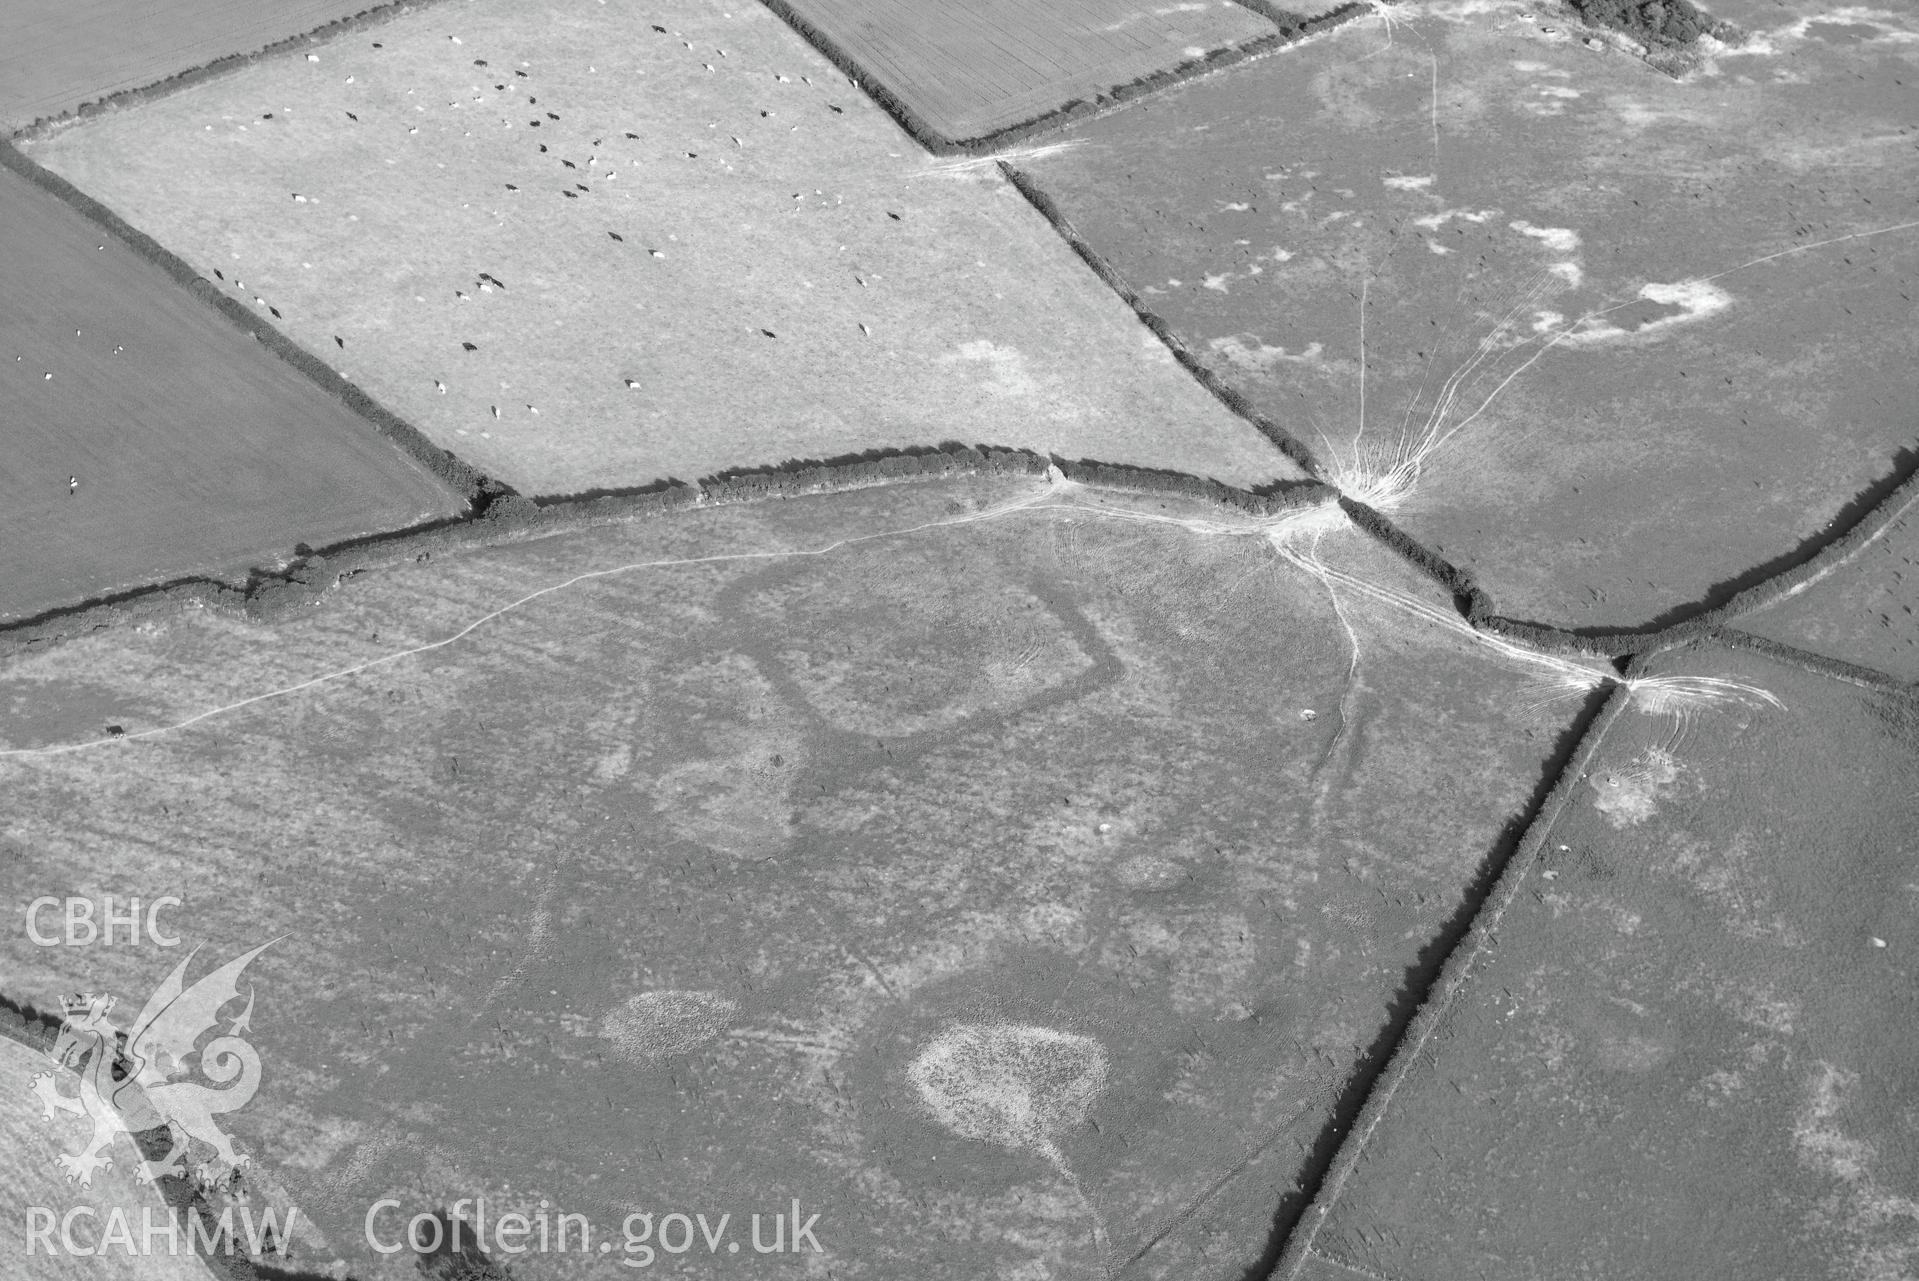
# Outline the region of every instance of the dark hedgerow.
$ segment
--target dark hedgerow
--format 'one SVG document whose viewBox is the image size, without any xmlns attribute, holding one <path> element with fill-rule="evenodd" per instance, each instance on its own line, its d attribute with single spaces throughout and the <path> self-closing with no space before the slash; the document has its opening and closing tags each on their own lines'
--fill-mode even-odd
<svg viewBox="0 0 1919 1281">
<path fill-rule="evenodd" d="M 1670 45 L 1688 45 L 1704 34 L 1714 34 L 1721 25 L 1688 0 L 1567 0 L 1572 9 L 1589 25 L 1617 29 L 1647 42 Z"/>
</svg>

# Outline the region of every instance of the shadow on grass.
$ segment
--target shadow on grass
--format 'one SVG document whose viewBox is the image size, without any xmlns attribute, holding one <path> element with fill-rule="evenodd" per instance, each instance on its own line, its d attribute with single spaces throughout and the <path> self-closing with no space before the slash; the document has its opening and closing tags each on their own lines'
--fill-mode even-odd
<svg viewBox="0 0 1919 1281">
<path fill-rule="evenodd" d="M 1569 635 L 1595 639 L 1618 639 L 1651 636 L 1731 606 L 1742 594 L 1810 564 L 1828 548 L 1847 539 L 1897 491 L 1919 472 L 1919 448 L 1907 445 L 1894 452 L 1890 470 L 1841 506 L 1825 529 L 1807 537 L 1790 550 L 1713 585 L 1698 599 L 1663 612 L 1643 625 L 1630 628 L 1568 628 Z M 1546 624 L 1520 623 L 1524 626 L 1549 627 Z"/>
<path fill-rule="evenodd" d="M 1243 1281 L 1265 1281 L 1274 1276 L 1286 1245 L 1317 1198 L 1335 1158 L 1417 1014 L 1428 1001 L 1448 959 L 1461 944 L 1530 829 L 1539 821 L 1547 802 L 1606 703 L 1609 690 L 1591 692 L 1573 722 L 1559 735 L 1524 808 L 1505 824 L 1493 846 L 1466 887 L 1461 902 L 1407 968 L 1404 983 L 1389 1004 L 1386 1021 L 1337 1095 L 1334 1109 L 1304 1156 L 1298 1187 L 1280 1203 L 1260 1259 L 1243 1273 Z"/>
</svg>

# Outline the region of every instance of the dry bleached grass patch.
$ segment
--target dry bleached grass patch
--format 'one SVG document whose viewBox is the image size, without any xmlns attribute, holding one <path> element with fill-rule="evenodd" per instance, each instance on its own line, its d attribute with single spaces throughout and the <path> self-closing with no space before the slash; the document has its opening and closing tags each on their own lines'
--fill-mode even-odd
<svg viewBox="0 0 1919 1281">
<path fill-rule="evenodd" d="M 757 5 L 722 14 L 704 5 L 523 7 L 486 1 L 427 10 L 57 133 L 33 153 L 195 263 L 204 273 L 459 456 L 529 492 L 561 493 L 640 484 L 788 457 L 830 457 L 884 445 L 984 440 L 1187 471 L 1247 485 L 1299 473 L 1188 379 L 990 167 L 957 173 L 929 160 L 817 54 Z"/>
</svg>

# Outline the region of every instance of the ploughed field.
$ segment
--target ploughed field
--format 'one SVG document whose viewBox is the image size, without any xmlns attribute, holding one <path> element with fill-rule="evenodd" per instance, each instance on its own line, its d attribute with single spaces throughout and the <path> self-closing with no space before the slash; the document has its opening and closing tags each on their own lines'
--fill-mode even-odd
<svg viewBox="0 0 1919 1281">
<path fill-rule="evenodd" d="M 0 25 L 8 34 L 0 50 L 0 130 L 10 131 L 122 91 L 148 86 L 229 56 L 250 54 L 333 21 L 377 7 L 375 0 L 276 0 L 271 5 L 235 0 L 7 0 L 0 8 Z"/>
<path fill-rule="evenodd" d="M 35 1096 L 37 1077 L 58 1071 L 50 1061 L 13 1040 L 0 1038 L 0 1134 L 5 1140 L 5 1159 L 0 1161 L 0 1211 L 8 1224 L 8 1252 L 13 1274 L 37 1281 L 205 1281 L 209 1274 L 202 1263 L 191 1255 L 184 1231 L 177 1236 L 178 1252 L 168 1251 L 166 1230 L 171 1214 L 156 1188 L 137 1183 L 130 1148 L 122 1138 L 120 1159 L 113 1168 L 96 1172 L 89 1187 L 80 1190 L 66 1181 L 56 1159 L 84 1148 L 92 1126 L 89 1120 L 63 1112 L 48 1118 Z M 118 1245 L 121 1226 L 137 1244 L 150 1224 L 154 1250 L 138 1258 Z M 57 1247 L 62 1219 L 77 1250 L 69 1252 Z"/>
<path fill-rule="evenodd" d="M 1015 0 L 965 0 L 961 3 L 929 5 L 906 0 L 783 0 L 773 8 L 789 12 L 828 51 L 836 51 L 866 83 L 878 86 L 945 142 L 980 139 L 1205 57 L 1209 53 L 1276 35 L 1274 26 L 1232 0 L 1164 6 L 1141 0 L 1074 0 L 1038 5 Z"/>
<path fill-rule="evenodd" d="M 700 477 L 723 469 L 956 439 L 1180 470 L 1245 485 L 1301 475 L 1255 430 L 1203 392 L 987 162 L 935 162 L 789 28 L 758 6 L 483 3 L 424 9 L 57 133 L 28 150 L 247 303 L 445 448 L 527 493 L 573 493 Z"/>
<path fill-rule="evenodd" d="M 1919 1218 L 1911 1194 L 1919 1171 L 1918 1074 L 1913 1066 L 1918 890 L 1910 850 L 1919 815 L 1910 780 L 1919 768 L 1919 705 L 1720 646 L 1663 655 L 1643 670 L 1649 677 L 1738 679 L 1779 699 L 1681 720 L 1632 706 L 1602 720 L 1604 738 L 1502 912 L 1485 923 L 1493 935 L 1428 1041 L 1404 1049 L 1411 1066 L 1375 1125 L 1355 1130 L 1358 1157 L 1318 1222 L 1313 1263 L 1292 1274 L 1315 1281 L 1350 1273 L 1404 1278 L 1582 1276 L 1894 1278 L 1919 1269 Z"/>
<path fill-rule="evenodd" d="M 314 611 L 273 627 L 200 611 L 81 639 L 8 665 L 0 704 L 43 711 L 7 720 L 0 882 L 9 898 L 179 895 L 165 919 L 212 965 L 275 938 L 247 972 L 264 1084 L 228 1126 L 255 1159 L 254 1194 L 318 1224 L 292 1262 L 406 1276 L 363 1244 L 367 1210 L 392 1195 L 403 1217 L 485 1195 L 494 1215 L 547 1203 L 588 1217 L 601 1240 L 632 1213 L 768 1214 L 800 1199 L 837 1276 L 1009 1275 L 1239 1277 L 1256 1266 L 1355 1065 L 1379 1040 L 1488 861 L 1510 841 L 1583 696 L 1461 634 L 1414 573 L 1333 516 L 1277 545 L 1243 513 L 1039 481 L 973 479 L 698 510 L 360 573 Z M 143 947 L 37 948 L 18 937 L 4 944 L 19 993 L 44 1006 L 81 985 L 141 999 L 184 954 Z M 514 1259 L 516 1276 L 563 1275 L 581 1259 L 553 1254 Z"/>
<path fill-rule="evenodd" d="M 244 578 L 250 568 L 283 564 L 300 542 L 323 546 L 456 513 L 462 501 L 361 418 L 75 209 L 6 167 L 0 172 L 0 410 L 7 436 L 0 454 L 0 624 L 151 583 L 190 577 Z"/>
<path fill-rule="evenodd" d="M 1149 309 L 1219 374 L 1314 453 L 1330 477 L 1473 575 L 1503 615 L 1573 627 L 1637 627 L 1719 599 L 1825 536 L 1856 495 L 1893 473 L 1919 436 L 1911 411 L 1919 338 L 1912 296 L 1919 255 L 1919 159 L 1907 132 L 1915 29 L 1909 15 L 1881 14 L 1849 42 L 1820 37 L 1820 23 L 1772 18 L 1743 49 L 1718 51 L 1681 82 L 1609 47 L 1588 48 L 1561 22 L 1518 6 L 1396 5 L 1390 29 L 1369 18 L 1225 75 L 1184 84 L 1124 112 L 1072 126 L 1048 154 L 1014 161 Z"/>
</svg>

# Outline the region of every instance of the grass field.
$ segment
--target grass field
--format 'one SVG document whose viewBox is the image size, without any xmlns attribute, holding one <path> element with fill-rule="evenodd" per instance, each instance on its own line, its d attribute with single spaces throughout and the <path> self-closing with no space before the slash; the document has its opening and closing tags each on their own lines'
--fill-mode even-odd
<svg viewBox="0 0 1919 1281">
<path fill-rule="evenodd" d="M 0 53 L 0 131 L 8 132 L 46 116 L 54 116 L 119 91 L 146 86 L 226 56 L 249 54 L 332 21 L 376 7 L 376 0 L 279 0 L 268 6 L 238 0 L 141 0 L 6 0 L 0 7 L 0 25 L 8 34 Z"/>
<path fill-rule="evenodd" d="M 1784 706 L 1730 705 L 1680 720 L 1632 706 L 1609 724 L 1601 747 L 1492 930 L 1494 935 L 1428 1042 L 1405 1049 L 1412 1066 L 1374 1129 L 1354 1131 L 1360 1154 L 1312 1244 L 1326 1259 L 1401 1281 L 1464 1277 L 1898 1278 L 1919 1269 L 1919 1121 L 1913 1048 L 1919 951 L 1911 838 L 1919 826 L 1919 706 L 1735 651 L 1709 647 L 1655 659 L 1647 677 L 1734 679 L 1766 690 Z M 1295 1274 L 1313 1280 L 1345 1274 L 1325 1266 Z"/>
<path fill-rule="evenodd" d="M 1892 499 L 1895 514 L 1857 553 L 1791 596 L 1737 617 L 1732 624 L 1744 631 L 1883 672 L 1906 681 L 1919 682 L 1919 564 L 1919 492 L 1910 487 Z"/>
<path fill-rule="evenodd" d="M 0 1158 L 0 1216 L 4 1216 L 10 1275 L 37 1281 L 211 1281 L 212 1274 L 182 1246 L 177 1256 L 166 1253 L 164 1233 L 153 1238 L 158 1251 L 138 1256 L 102 1239 L 111 1229 L 116 1211 L 138 1240 L 147 1220 L 160 1227 L 170 1222 L 168 1208 L 153 1187 L 136 1184 L 130 1141 L 121 1138 L 114 1168 L 96 1173 L 90 1187 L 81 1191 L 66 1183 L 55 1159 L 83 1149 L 88 1129 L 77 1117 L 45 1117 L 33 1091 L 34 1077 L 57 1069 L 52 1062 L 7 1039 L 0 1039 L 0 1138 L 4 1138 L 4 1158 Z M 50 1211 L 61 1218 L 84 1205 L 91 1213 L 79 1213 L 70 1226 L 74 1242 L 86 1250 L 100 1249 L 98 1254 L 71 1254 L 61 1250 L 49 1251 L 40 1237 L 29 1252 L 25 1230 L 31 1210 Z M 50 1240 L 59 1242 L 57 1227 Z"/>
<path fill-rule="evenodd" d="M 1210 53 L 1274 35 L 1274 27 L 1232 0 L 1157 6 L 1142 0 L 1074 0 L 1037 6 L 1015 0 L 974 0 L 948 5 L 915 4 L 908 0 L 786 0 L 802 21 L 860 70 L 862 81 L 879 84 L 948 142 L 983 138 L 1049 113 L 1074 100 L 1087 100 Z"/>
<path fill-rule="evenodd" d="M 1246 485 L 1301 474 L 1253 429 L 1209 398 L 987 164 L 931 161 L 794 33 L 757 5 L 724 12 L 690 0 L 645 9 L 483 2 L 434 8 L 283 58 L 61 132 L 28 150 L 221 283 L 446 448 L 528 493 L 571 493 L 704 475 L 724 468 L 958 439 L 1184 470 Z"/>
<path fill-rule="evenodd" d="M 454 513 L 460 500 L 366 423 L 81 214 L 6 168 L 0 168 L 0 298 L 0 416 L 6 421 L 6 447 L 0 450 L 0 624 L 127 588 L 194 575 L 244 578 L 248 568 L 283 564 L 300 542 L 321 546 Z"/>
<path fill-rule="evenodd" d="M 1732 594 L 1752 571 L 1816 545 L 1855 496 L 1889 474 L 1918 438 L 1909 408 L 1919 348 L 1911 290 L 1919 264 L 1919 154 L 1904 144 L 1898 103 L 1909 43 L 1835 44 L 1771 28 L 1746 56 L 1726 55 L 1691 79 L 1677 82 L 1624 55 L 1585 47 L 1561 23 L 1513 6 L 1393 5 L 1391 27 L 1371 16 L 1224 76 L 1192 82 L 1121 113 L 1069 127 L 1060 149 L 1018 164 L 1188 347 L 1312 450 L 1347 493 L 1387 508 L 1400 525 L 1474 575 L 1502 614 L 1569 627 L 1639 627 Z"/>
<path fill-rule="evenodd" d="M 803 1201 L 838 1277 L 1129 1276 L 1235 1279 L 1254 1266 L 1347 1077 L 1380 1038 L 1415 971 L 1525 807 L 1581 696 L 1418 612 L 1446 604 L 1369 539 L 1329 522 L 1282 543 L 1220 509 L 1031 482 L 968 480 L 702 510 L 360 574 L 319 609 L 273 628 L 197 611 L 14 660 L 0 675 L 6 730 L 0 894 L 182 897 L 168 917 L 209 964 L 284 934 L 251 968 L 264 1086 L 230 1128 L 363 1276 L 387 1276 L 359 1241 L 368 1206 L 390 1192 L 412 1211 L 485 1194 L 498 1212 L 545 1198 L 611 1232 L 636 1210 L 748 1214 Z M 1 945 L 15 991 L 39 1003 L 80 985 L 144 995 L 179 955 L 150 947 L 34 948 L 16 933 Z M 97 740 L 109 715 L 127 736 L 73 753 L 32 750 Z M 526 1257 L 515 1275 L 555 1276 L 563 1259 Z M 302 691 L 217 710 L 307 680 Z"/>
</svg>

